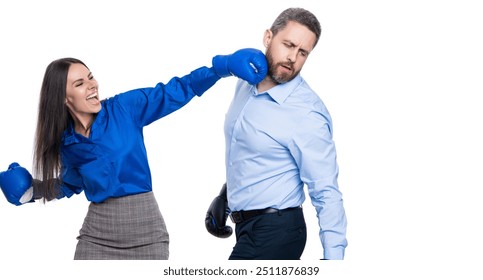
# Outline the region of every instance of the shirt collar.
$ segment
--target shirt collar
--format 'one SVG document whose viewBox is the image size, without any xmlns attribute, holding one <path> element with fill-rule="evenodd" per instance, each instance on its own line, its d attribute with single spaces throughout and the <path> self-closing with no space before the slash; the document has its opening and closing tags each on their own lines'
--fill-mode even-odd
<svg viewBox="0 0 483 280">
<path fill-rule="evenodd" d="M 74 127 L 72 122 L 69 122 L 69 123 L 66 129 L 63 134 L 62 139 L 63 144 L 65 145 L 69 145 L 74 144 L 80 142 L 80 140 L 76 135 L 75 130 L 74 132 Z"/>
<path fill-rule="evenodd" d="M 91 141 L 87 138 L 80 135 L 75 132 L 73 122 L 69 122 L 69 123 L 66 129 L 63 134 L 62 139 L 63 144 L 67 146 L 72 144 L 85 142 L 89 142 Z M 91 127 L 91 132 L 96 131 L 96 127 L 98 127 L 100 122 L 102 122 L 105 117 L 105 110 L 103 106 L 100 111 L 98 113 Z"/>
<path fill-rule="evenodd" d="M 299 73 L 295 78 L 288 82 L 281 84 L 277 85 L 274 87 L 265 92 L 266 93 L 276 102 L 279 104 L 283 103 L 287 98 L 298 86 L 302 81 L 302 78 Z"/>
</svg>

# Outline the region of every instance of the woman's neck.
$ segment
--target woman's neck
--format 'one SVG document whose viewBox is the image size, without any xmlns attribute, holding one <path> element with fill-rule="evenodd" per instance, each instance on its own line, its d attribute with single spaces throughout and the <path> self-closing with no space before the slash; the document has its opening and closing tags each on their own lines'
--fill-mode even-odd
<svg viewBox="0 0 483 280">
<path fill-rule="evenodd" d="M 94 122 L 95 116 L 94 114 L 89 114 L 81 116 L 76 115 L 72 115 L 72 116 L 74 123 L 74 128 L 75 132 L 82 135 L 86 137 L 89 137 L 91 130 L 92 123 Z"/>
</svg>

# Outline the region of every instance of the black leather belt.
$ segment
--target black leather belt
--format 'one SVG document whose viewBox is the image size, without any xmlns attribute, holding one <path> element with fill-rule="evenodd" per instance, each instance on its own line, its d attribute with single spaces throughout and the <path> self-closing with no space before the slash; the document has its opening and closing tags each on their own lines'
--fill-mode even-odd
<svg viewBox="0 0 483 280">
<path fill-rule="evenodd" d="M 263 214 L 276 213 L 282 213 L 299 209 L 303 209 L 299 206 L 297 207 L 288 208 L 280 210 L 274 208 L 258 209 L 260 210 L 237 211 L 231 212 L 230 217 L 233 223 L 240 223 L 244 221 L 248 220 L 252 218 Z"/>
</svg>

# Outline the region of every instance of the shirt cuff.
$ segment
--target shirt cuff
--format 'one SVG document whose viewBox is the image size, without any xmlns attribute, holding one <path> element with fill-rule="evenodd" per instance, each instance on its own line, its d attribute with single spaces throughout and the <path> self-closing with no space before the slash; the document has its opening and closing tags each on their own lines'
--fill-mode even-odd
<svg viewBox="0 0 483 280">
<path fill-rule="evenodd" d="M 333 248 L 329 249 L 324 249 L 324 259 L 329 260 L 343 260 L 344 258 L 344 253 L 345 249 Z"/>
<path fill-rule="evenodd" d="M 191 72 L 190 77 L 191 86 L 192 86 L 194 93 L 198 96 L 200 96 L 210 88 L 219 80 L 222 79 L 214 72 L 216 71 L 212 68 L 202 67 L 200 68 L 195 70 Z"/>
</svg>

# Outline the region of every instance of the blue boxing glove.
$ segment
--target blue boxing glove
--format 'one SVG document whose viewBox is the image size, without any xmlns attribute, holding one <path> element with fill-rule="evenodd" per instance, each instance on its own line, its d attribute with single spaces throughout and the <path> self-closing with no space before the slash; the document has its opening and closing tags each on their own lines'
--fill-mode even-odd
<svg viewBox="0 0 483 280">
<path fill-rule="evenodd" d="M 9 202 L 15 205 L 21 205 L 26 202 L 30 201 L 33 195 L 32 180 L 32 176 L 25 168 L 21 167 L 18 163 L 15 162 L 9 165 L 8 171 L 0 172 L 0 186 L 5 196 Z"/>
<path fill-rule="evenodd" d="M 213 58 L 212 62 L 215 73 L 220 77 L 227 77 L 233 75 L 244 80 L 253 85 L 257 84 L 263 80 L 267 74 L 268 68 L 266 57 L 261 51 L 256 49 L 247 48 L 245 49 L 241 49 L 230 55 L 218 55 Z"/>
</svg>

